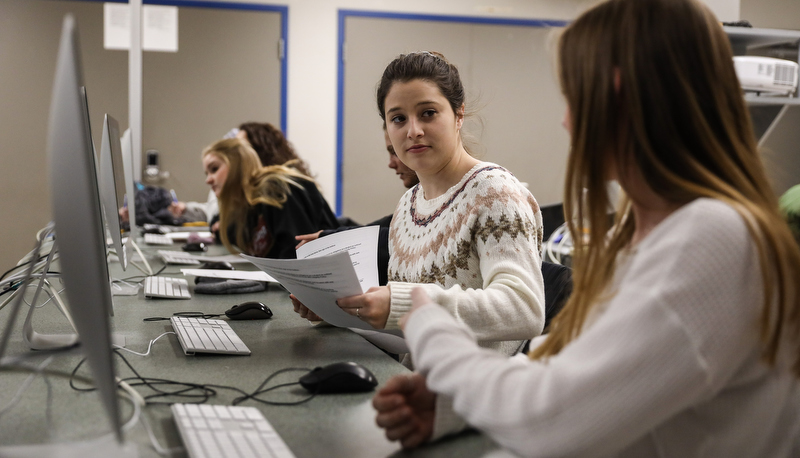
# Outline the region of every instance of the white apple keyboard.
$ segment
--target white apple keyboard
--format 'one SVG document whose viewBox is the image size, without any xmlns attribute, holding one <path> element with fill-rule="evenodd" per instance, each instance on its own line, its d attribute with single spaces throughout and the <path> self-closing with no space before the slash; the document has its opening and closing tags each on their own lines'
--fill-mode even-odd
<svg viewBox="0 0 800 458">
<path fill-rule="evenodd" d="M 168 277 L 160 276 L 147 276 L 144 281 L 144 293 L 145 297 L 156 298 L 166 298 L 191 299 L 187 280 L 183 278 Z"/>
<path fill-rule="evenodd" d="M 241 457 L 294 458 L 294 454 L 258 409 L 254 407 L 196 404 L 185 404 L 175 403 L 171 407 L 179 431 L 190 458 L 230 457 L 235 458 Z"/>
<path fill-rule="evenodd" d="M 158 250 L 158 254 L 166 264 L 198 265 L 202 263 L 191 255 L 178 251 Z"/>
</svg>

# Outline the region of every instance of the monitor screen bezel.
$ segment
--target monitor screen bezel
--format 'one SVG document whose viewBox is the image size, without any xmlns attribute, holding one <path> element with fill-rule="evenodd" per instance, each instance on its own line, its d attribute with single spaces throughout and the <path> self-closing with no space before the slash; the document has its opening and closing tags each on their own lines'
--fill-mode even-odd
<svg viewBox="0 0 800 458">
<path fill-rule="evenodd" d="M 90 134 L 84 120 L 86 103 L 82 98 L 83 75 L 77 25 L 72 15 L 67 14 L 64 19 L 57 60 L 49 117 L 47 145 L 50 174 L 51 201 L 58 245 L 61 277 L 64 284 L 68 307 L 79 336 L 80 344 L 92 371 L 97 389 L 115 435 L 122 442 L 121 420 L 113 358 L 110 315 L 111 299 L 103 221 L 98 189 L 94 153 Z"/>
<path fill-rule="evenodd" d="M 104 117 L 100 154 L 100 170 L 99 181 L 102 192 L 101 196 L 106 222 L 112 242 L 114 248 L 120 261 L 123 271 L 127 269 L 129 248 L 131 240 L 128 231 L 124 231 L 120 222 L 119 211 L 125 205 L 127 190 L 127 186 L 122 155 L 118 122 L 111 116 L 107 114 Z"/>
</svg>

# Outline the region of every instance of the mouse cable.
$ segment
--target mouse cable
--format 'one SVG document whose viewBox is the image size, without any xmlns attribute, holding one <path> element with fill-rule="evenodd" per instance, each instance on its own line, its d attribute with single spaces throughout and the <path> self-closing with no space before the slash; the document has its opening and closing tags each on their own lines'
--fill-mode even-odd
<svg viewBox="0 0 800 458">
<path fill-rule="evenodd" d="M 164 448 L 158 441 L 150 425 L 146 415 L 144 415 L 142 409 L 145 407 L 146 403 L 139 393 L 124 381 L 117 378 L 118 385 L 121 390 L 120 397 L 127 399 L 133 405 L 133 412 L 130 419 L 122 426 L 122 431 L 127 433 L 136 423 L 140 423 L 147 434 L 153 449 L 159 454 L 163 456 L 170 456 L 176 453 L 185 452 L 185 448 L 180 446 L 169 448 Z M 95 440 L 99 442 L 102 440 L 115 440 L 112 433 Z"/>
<path fill-rule="evenodd" d="M 145 430 L 155 451 L 159 454 L 163 456 L 168 456 L 172 455 L 176 453 L 185 452 L 185 448 L 181 446 L 174 447 L 170 448 L 165 448 L 160 444 L 153 431 L 150 425 L 146 415 L 141 415 L 141 422 L 142 426 Z"/>
<path fill-rule="evenodd" d="M 138 386 L 145 385 L 157 393 L 144 397 L 148 404 L 172 404 L 175 402 L 165 401 L 151 401 L 155 398 L 172 396 L 186 397 L 191 399 L 181 402 L 200 404 L 204 403 L 217 394 L 215 388 L 235 391 L 243 395 L 248 394 L 244 391 L 235 387 L 220 385 L 187 383 L 153 378 L 148 378 L 141 376 L 123 356 L 118 353 L 118 355 L 135 375 L 135 377 L 128 377 L 125 381 L 138 380 L 138 382 L 129 384 L 132 386 Z M 184 388 L 172 391 L 165 391 L 156 387 L 156 385 L 183 385 Z M 194 390 L 202 390 L 202 394 L 185 394 Z"/>
<path fill-rule="evenodd" d="M 180 446 L 171 448 L 166 448 L 161 445 L 156 437 L 150 425 L 146 415 L 142 415 L 142 410 L 147 404 L 145 399 L 125 381 L 116 376 L 117 384 L 127 395 L 133 405 L 134 413 L 130 421 L 123 427 L 123 431 L 127 432 L 129 428 L 136 424 L 136 420 L 140 420 L 141 424 L 147 435 L 154 450 L 161 455 L 166 456 L 185 451 L 185 448 Z"/>
<path fill-rule="evenodd" d="M 16 298 L 11 307 L 10 315 L 6 321 L 6 324 L 5 328 L 0 336 L 0 358 L 4 355 L 13 329 L 20 310 L 22 297 L 25 294 L 14 294 L 2 305 L 4 306 L 13 299 Z M 29 263 L 25 270 L 23 282 L 27 283 L 30 279 L 36 267 L 33 263 Z M 38 258 L 42 245 L 42 241 L 38 239 L 37 243 L 31 253 L 31 258 Z M 50 262 L 49 254 L 47 259 L 46 263 Z"/>
<path fill-rule="evenodd" d="M 26 266 L 32 262 L 37 266 L 33 269 L 36 271 L 38 267 L 40 267 L 45 264 L 43 261 L 47 258 L 49 254 L 41 254 L 37 253 L 37 258 L 35 261 L 29 260 L 22 262 L 9 269 L 0 276 L 0 282 L 4 279 L 11 273 L 17 270 Z M 26 255 L 29 256 L 33 254 L 33 250 Z"/>
<path fill-rule="evenodd" d="M 14 397 L 7 406 L 0 409 L 0 417 L 8 412 L 14 405 L 18 403 L 22 395 L 29 387 L 36 375 L 42 375 L 47 386 L 46 419 L 48 429 L 52 429 L 52 414 L 51 416 L 53 394 L 52 393 L 52 386 L 47 375 L 55 375 L 67 378 L 66 372 L 48 370 L 47 366 L 54 360 L 56 352 L 47 351 L 51 355 L 34 368 L 21 363 L 31 356 L 25 355 L 21 358 L 5 358 L 11 361 L 3 365 L 2 370 L 20 370 L 33 371 L 26 380 L 22 383 Z M 125 392 L 123 397 L 129 400 L 133 405 L 134 410 L 131 418 L 122 425 L 122 431 L 128 431 L 137 423 L 141 415 L 141 405 L 135 401 L 135 395 L 129 392 Z M 113 432 L 94 439 L 90 442 L 97 442 L 109 440 L 114 440 Z M 78 378 L 88 383 L 92 380 L 77 375 L 77 378 L 73 372 L 69 379 Z M 36 356 L 41 356 L 37 352 Z"/>
<path fill-rule="evenodd" d="M 119 281 L 140 281 L 149 276 L 154 276 L 158 275 L 164 271 L 167 267 L 166 263 L 157 271 L 150 275 L 142 274 L 144 275 L 136 275 L 120 279 Z"/>
<path fill-rule="evenodd" d="M 196 399 L 199 398 L 204 402 L 216 395 L 216 391 L 208 388 L 202 385 L 157 378 L 150 378 L 141 376 L 121 353 L 115 348 L 114 353 L 121 359 L 136 376 L 117 380 L 125 382 L 129 387 L 138 386 L 146 386 L 157 393 L 144 396 L 138 396 L 147 404 L 171 404 L 174 402 L 154 402 L 149 400 L 157 397 L 176 396 L 189 398 L 193 400 L 197 403 Z M 82 392 L 95 391 L 95 386 L 81 387 L 77 386 L 74 382 L 76 374 L 85 361 L 85 357 L 78 364 L 72 372 L 72 376 L 70 379 L 70 387 L 74 390 Z M 179 386 L 180 389 L 172 391 L 165 391 L 157 387 L 160 385 Z M 200 394 L 185 394 L 194 390 L 200 390 Z M 92 382 L 88 380 L 87 384 Z"/>
<path fill-rule="evenodd" d="M 149 342 L 146 352 L 144 353 L 137 352 L 121 346 L 115 344 L 111 345 L 118 350 L 125 351 L 131 353 L 135 355 L 144 357 L 149 355 L 151 351 L 153 344 L 163 336 L 176 333 L 172 331 L 168 331 L 163 333 L 154 339 Z"/>
<path fill-rule="evenodd" d="M 52 277 L 59 277 L 61 272 L 55 271 L 49 271 L 42 273 L 41 269 L 47 265 L 47 256 L 44 256 L 34 264 L 30 275 L 27 274 L 27 271 L 21 271 L 7 277 L 5 275 L 13 271 L 13 269 L 6 272 L 2 280 L 0 280 L 0 286 L 6 286 L 6 285 L 30 278 L 39 278 L 43 277 L 47 278 Z M 24 266 L 29 266 L 31 262 L 27 262 L 21 265 Z"/>
<path fill-rule="evenodd" d="M 36 285 L 32 285 L 32 280 L 36 279 L 59 278 L 60 276 L 60 272 L 54 271 L 50 271 L 46 273 L 32 273 L 30 277 L 20 276 L 9 277 L 8 279 L 0 283 L 0 296 L 17 291 L 20 287 L 24 285 L 37 287 Z M 2 309 L 7 303 L 7 301 L 0 304 L 0 309 Z"/>
<path fill-rule="evenodd" d="M 12 282 L 8 284 L 3 287 L 2 291 L 0 291 L 0 296 L 16 291 L 25 281 L 23 280 L 17 280 L 16 282 Z M 0 309 L 1 309 L 7 304 L 5 303 L 1 304 L 0 305 Z"/>
<path fill-rule="evenodd" d="M 141 421 L 142 425 L 149 434 L 153 446 L 159 453 L 166 454 L 159 451 L 160 446 L 157 442 L 154 442 L 154 436 L 150 433 L 149 426 L 146 422 L 146 417 L 142 412 L 143 403 L 140 396 L 132 389 L 117 378 L 118 385 L 119 389 L 118 394 L 119 398 L 123 399 L 131 403 L 132 409 L 131 416 L 121 426 L 121 433 L 127 433 Z M 116 443 L 116 438 L 113 431 L 97 437 L 81 442 L 85 444 L 94 444 L 99 447 L 104 443 Z"/>
<path fill-rule="evenodd" d="M 122 379 L 127 382 L 135 380 L 137 382 L 129 383 L 130 386 L 145 386 L 155 392 L 155 394 L 150 394 L 142 397 L 149 404 L 170 404 L 173 402 L 155 402 L 150 400 L 158 397 L 175 396 L 191 398 L 192 399 L 201 398 L 204 402 L 217 394 L 215 390 L 207 388 L 204 385 L 170 380 L 158 378 L 144 377 L 138 373 L 128 360 L 115 348 L 115 352 L 125 364 L 133 373 L 135 376 Z M 156 387 L 161 385 L 181 387 L 179 389 L 171 391 L 165 391 Z M 199 390 L 200 394 L 186 394 Z"/>
<path fill-rule="evenodd" d="M 144 396 L 137 395 L 136 398 L 142 399 L 145 405 L 151 404 L 170 405 L 176 401 L 155 401 L 154 398 L 169 397 L 190 398 L 179 401 L 184 403 L 203 404 L 218 394 L 214 388 L 235 391 L 242 395 L 232 401 L 231 405 L 237 405 L 245 400 L 250 399 L 269 405 L 297 405 L 307 402 L 317 396 L 316 392 L 301 400 L 289 402 L 270 401 L 256 397 L 261 394 L 278 388 L 300 384 L 297 382 L 281 384 L 262 390 L 263 386 L 280 373 L 291 371 L 299 371 L 310 372 L 309 368 L 288 368 L 277 371 L 269 376 L 254 393 L 248 393 L 236 387 L 211 384 L 198 384 L 155 378 L 142 377 L 130 363 L 116 348 L 115 352 L 136 376 L 118 380 L 121 388 L 133 390 L 134 386 L 146 386 L 156 393 Z M 73 378 L 85 360 L 84 358 L 73 371 L 69 386 L 78 391 L 93 391 L 95 387 L 81 388 L 74 385 Z M 156 451 L 162 454 L 163 449 L 153 437 L 151 441 Z M 180 389 L 168 391 L 158 388 L 162 385 L 173 386 L 180 386 Z M 143 420 L 143 428 L 148 429 L 149 425 L 145 425 Z M 199 390 L 199 394 L 190 393 Z M 150 430 L 147 435 L 151 435 Z"/>
<path fill-rule="evenodd" d="M 311 369 L 305 368 L 284 368 L 273 373 L 267 377 L 255 391 L 251 393 L 233 400 L 232 405 L 237 405 L 249 399 L 252 399 L 259 402 L 270 405 L 298 405 L 309 401 L 314 398 L 317 394 L 316 392 L 305 398 L 298 401 L 283 402 L 279 401 L 272 401 L 256 397 L 259 395 L 279 388 L 288 386 L 299 385 L 299 382 L 284 383 L 265 389 L 262 388 L 270 382 L 276 376 L 284 372 L 297 371 L 311 372 Z"/>
<path fill-rule="evenodd" d="M 140 285 L 131 283 L 124 279 L 122 279 L 112 278 L 111 283 L 110 281 L 112 289 L 116 289 L 122 291 L 123 287 L 119 285 L 123 285 L 130 288 L 137 288 L 137 292 Z M 129 294 L 132 295 L 134 294 Z"/>
</svg>

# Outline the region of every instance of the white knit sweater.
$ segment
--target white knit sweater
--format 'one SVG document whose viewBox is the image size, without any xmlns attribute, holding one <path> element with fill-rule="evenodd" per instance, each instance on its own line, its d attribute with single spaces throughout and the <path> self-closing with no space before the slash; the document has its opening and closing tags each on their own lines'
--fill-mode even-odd
<svg viewBox="0 0 800 458">
<path fill-rule="evenodd" d="M 544 323 L 544 294 L 541 270 L 542 220 L 538 205 L 529 191 L 508 171 L 494 164 L 483 162 L 472 168 L 460 181 L 441 196 L 426 201 L 421 185 L 411 188 L 400 200 L 391 224 L 389 246 L 391 256 L 388 273 L 391 301 L 387 329 L 398 329 L 398 321 L 411 307 L 410 292 L 413 287 L 423 286 L 429 295 L 448 310 L 452 316 L 475 332 L 481 345 L 511 355 L 519 348 L 521 341 L 540 334 Z"/>
<path fill-rule="evenodd" d="M 727 205 L 715 200 L 698 199 L 671 214 L 627 255 L 621 258 L 613 281 L 614 296 L 590 315 L 581 335 L 547 363 L 513 360 L 476 347 L 474 335 L 438 306 L 428 304 L 412 314 L 404 331 L 418 370 L 426 375 L 430 389 L 452 397 L 454 409 L 470 424 L 482 430 L 506 448 L 525 456 L 732 457 L 800 457 L 800 382 L 789 372 L 790 353 L 782 354 L 777 367 L 769 367 L 762 361 L 759 334 L 763 290 L 755 245 L 740 215 Z M 439 435 L 447 412 L 437 412 Z"/>
</svg>

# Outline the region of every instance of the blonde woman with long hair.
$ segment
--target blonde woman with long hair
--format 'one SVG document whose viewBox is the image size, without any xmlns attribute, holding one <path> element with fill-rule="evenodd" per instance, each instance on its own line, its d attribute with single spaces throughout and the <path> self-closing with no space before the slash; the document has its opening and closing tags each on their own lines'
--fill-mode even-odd
<svg viewBox="0 0 800 458">
<path fill-rule="evenodd" d="M 336 219 L 314 181 L 292 166 L 291 161 L 282 165 L 262 166 L 259 157 L 249 144 L 238 138 L 219 140 L 206 148 L 201 155 L 207 183 L 218 198 L 220 210 L 220 238 L 230 252 L 242 252 L 253 256 L 276 258 L 295 258 L 295 236 L 338 227 Z"/>
<path fill-rule="evenodd" d="M 588 233 L 588 237 L 574 237 L 574 292 L 546 335 L 533 340 L 529 357 L 508 359 L 477 347 L 473 334 L 419 290 L 413 291 L 413 308 L 402 324 L 418 373 L 389 380 L 374 399 L 378 423 L 390 438 L 410 448 L 469 423 L 521 456 L 696 456 L 777 457 L 800 456 L 800 294 L 800 253 L 781 214 L 759 158 L 746 106 L 733 67 L 729 40 L 710 10 L 695 0 L 611 0 L 594 7 L 566 28 L 559 42 L 559 70 L 561 85 L 569 108 L 564 124 L 572 136 L 564 198 L 572 234 Z M 607 221 L 605 182 L 616 179 L 628 195 L 612 228 Z M 436 396 L 453 397 L 455 414 L 435 410 Z"/>
</svg>

